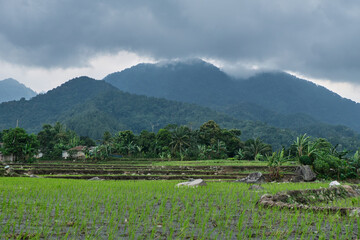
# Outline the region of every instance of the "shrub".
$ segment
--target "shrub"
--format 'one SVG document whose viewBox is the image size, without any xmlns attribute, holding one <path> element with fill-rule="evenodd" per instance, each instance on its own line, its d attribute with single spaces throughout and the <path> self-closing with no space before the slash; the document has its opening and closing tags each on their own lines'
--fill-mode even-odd
<svg viewBox="0 0 360 240">
<path fill-rule="evenodd" d="M 288 159 L 287 157 L 284 157 L 284 149 L 280 150 L 282 151 L 274 152 L 272 155 L 266 156 L 266 158 L 270 172 L 270 177 L 272 180 L 276 180 L 281 178 L 280 170 L 283 163 L 284 163 L 289 160 Z"/>
<path fill-rule="evenodd" d="M 313 165 L 314 171 L 318 173 L 320 177 L 327 179 L 331 178 L 334 179 L 344 179 L 356 177 L 356 170 L 346 161 L 335 156 L 326 154 L 326 155 L 319 156 L 314 162 Z"/>
<path fill-rule="evenodd" d="M 312 165 L 313 163 L 313 159 L 306 155 L 302 156 L 300 156 L 299 159 L 300 164 L 305 165 Z"/>
</svg>

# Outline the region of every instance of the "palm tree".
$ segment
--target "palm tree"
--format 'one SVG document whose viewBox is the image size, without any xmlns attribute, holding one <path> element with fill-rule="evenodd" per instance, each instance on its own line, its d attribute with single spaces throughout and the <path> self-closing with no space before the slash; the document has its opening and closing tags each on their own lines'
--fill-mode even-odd
<svg viewBox="0 0 360 240">
<path fill-rule="evenodd" d="M 249 156 L 254 160 L 256 160 L 259 155 L 259 154 L 264 155 L 271 153 L 272 149 L 271 150 L 271 145 L 264 143 L 258 138 L 254 139 L 252 139 L 248 140 L 245 144 L 246 145 L 244 151 L 245 149 L 245 154 Z"/>
<path fill-rule="evenodd" d="M 190 133 L 188 128 L 184 126 L 179 126 L 181 127 L 177 127 L 172 133 L 172 140 L 170 144 L 172 146 L 173 152 L 179 151 L 181 157 L 184 147 L 189 147 L 190 145 Z"/>
</svg>

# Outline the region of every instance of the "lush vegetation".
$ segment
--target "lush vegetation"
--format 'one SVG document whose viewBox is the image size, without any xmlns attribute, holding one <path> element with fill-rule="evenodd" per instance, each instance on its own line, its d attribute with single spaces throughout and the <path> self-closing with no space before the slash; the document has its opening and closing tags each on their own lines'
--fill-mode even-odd
<svg viewBox="0 0 360 240">
<path fill-rule="evenodd" d="M 129 69 L 109 75 L 103 79 L 122 90 L 133 93 L 165 98 L 178 101 L 194 103 L 204 106 L 211 107 L 229 114 L 236 112 L 234 116 L 242 120 L 262 121 L 277 127 L 289 126 L 290 128 L 299 126 L 303 126 L 307 123 L 313 123 L 322 124 L 318 120 L 331 124 L 337 124 L 345 125 L 360 132 L 360 105 L 350 100 L 342 98 L 338 95 L 320 86 L 285 73 L 277 72 L 262 73 L 247 79 L 233 79 L 214 66 L 201 60 L 195 60 L 186 62 L 176 62 L 165 64 L 140 64 Z M 306 122 L 298 121 L 299 117 Z M 319 135 L 315 137 L 327 137 Z M 308 131 L 301 130 L 299 133 Z"/>
<path fill-rule="evenodd" d="M 169 124 L 185 125 L 192 129 L 198 128 L 204 123 L 210 120 L 215 120 L 221 127 L 229 129 L 242 129 L 242 140 L 259 138 L 272 145 L 273 149 L 279 149 L 290 144 L 295 137 L 301 133 L 306 132 L 315 137 L 323 137 L 327 139 L 333 144 L 340 144 L 344 147 L 353 151 L 360 145 L 360 136 L 346 127 L 338 127 L 322 124 L 317 121 L 296 116 L 289 119 L 288 124 L 282 126 L 290 129 L 282 129 L 260 122 L 239 120 L 238 111 L 232 111 L 224 107 L 215 110 L 233 113 L 233 117 L 208 108 L 186 103 L 177 102 L 125 93 L 106 83 L 85 77 L 81 77 L 72 80 L 55 89 L 35 97 L 30 100 L 13 101 L 0 104 L 0 130 L 11 128 L 17 124 L 31 133 L 36 133 L 42 130 L 42 125 L 47 123 L 54 124 L 58 121 L 81 136 L 86 136 L 96 139 L 100 139 L 105 131 L 109 131 L 113 135 L 120 131 L 129 130 L 138 135 L 143 130 L 155 133 Z M 247 110 L 256 111 L 257 107 L 251 107 Z M 256 116 L 266 115 L 262 110 Z M 220 100 L 219 96 L 213 95 L 213 99 Z M 283 119 L 281 115 L 275 115 L 277 119 Z M 306 122 L 306 125 L 297 124 Z M 255 117 L 250 120 L 257 120 Z"/>
<path fill-rule="evenodd" d="M 329 239 L 356 239 L 360 237 L 360 219 L 356 217 L 343 216 L 339 214 L 332 214 L 295 209 L 291 210 L 275 208 L 263 208 L 255 204 L 264 193 L 273 194 L 280 191 L 326 187 L 329 183 L 271 184 L 263 184 L 264 190 L 260 191 L 254 191 L 248 190 L 249 186 L 243 183 L 209 182 L 207 186 L 196 188 L 175 188 L 176 181 L 103 181 L 97 182 L 91 181 L 17 178 L 0 178 L 0 237 L 6 239 L 169 239 Z M 359 197 L 348 203 L 347 207 L 353 206 L 358 207 Z"/>
<path fill-rule="evenodd" d="M 244 129 L 243 138 L 261 137 L 265 142 L 267 137 L 276 134 L 283 134 L 287 140 L 292 138 L 292 133 L 263 125 L 256 131 L 252 130 L 254 124 L 237 120 L 224 114 L 221 114 L 207 108 L 189 104 L 142 96 L 125 93 L 102 81 L 98 81 L 85 77 L 81 77 L 70 81 L 57 88 L 52 90 L 45 94 L 41 94 L 28 101 L 14 101 L 0 104 L 0 130 L 11 128 L 18 122 L 19 126 L 32 133 L 37 133 L 42 129 L 42 125 L 47 123 L 54 124 L 58 121 L 81 136 L 88 136 L 94 139 L 100 139 L 105 131 L 115 134 L 120 131 L 129 130 L 137 134 L 144 130 L 155 132 L 169 124 L 186 125 L 192 128 L 197 128 L 211 119 L 226 128 L 239 128 Z M 275 146 L 279 147 L 285 143 L 281 137 L 278 141 L 273 137 L 270 142 Z"/>
<path fill-rule="evenodd" d="M 12 129 L 4 130 L 0 136 L 3 143 L 3 147 L 0 147 L 0 151 L 5 155 L 14 155 L 14 161 L 24 162 L 27 161 L 32 161 L 37 153 L 39 148 L 39 143 L 36 136 L 33 134 L 27 134 L 25 130 L 21 128 Z"/>
<path fill-rule="evenodd" d="M 299 136 L 291 147 L 290 151 L 292 151 L 299 163 L 306 165 L 311 165 L 316 172 L 323 178 L 332 178 L 341 179 L 354 178 L 358 177 L 358 170 L 360 166 L 359 151 L 356 151 L 353 155 L 349 155 L 346 150 L 338 151 L 336 146 L 332 146 L 327 140 L 323 139 L 315 139 L 313 140 L 305 134 L 300 136 Z"/>
<path fill-rule="evenodd" d="M 351 153 L 332 144 L 324 138 L 311 138 L 305 134 L 297 137 L 292 144 L 277 151 L 273 152 L 271 145 L 263 142 L 260 138 L 250 139 L 244 141 L 240 139 L 241 131 L 237 129 L 228 129 L 222 128 L 212 120 L 201 125 L 199 129 L 194 130 L 186 126 L 169 125 L 155 133 L 144 130 L 137 134 L 129 130 L 122 131 L 112 134 L 108 131 L 104 133 L 102 138 L 98 143 L 87 137 L 79 137 L 74 131 L 66 129 L 63 124 L 57 123 L 53 125 L 46 124 L 37 135 L 27 134 L 25 130 L 21 128 L 8 129 L 1 133 L 3 144 L 1 151 L 5 154 L 13 154 L 16 161 L 25 162 L 30 162 L 34 160 L 34 156 L 41 152 L 44 159 L 60 159 L 63 152 L 80 145 L 94 148 L 86 150 L 86 158 L 98 161 L 108 161 L 111 156 L 119 156 L 129 158 L 160 158 L 164 160 L 199 160 L 222 159 L 266 161 L 272 174 L 273 179 L 281 179 L 280 168 L 287 161 L 297 162 L 304 165 L 311 165 L 320 178 L 340 179 L 357 178 L 360 165 L 359 151 Z"/>
</svg>

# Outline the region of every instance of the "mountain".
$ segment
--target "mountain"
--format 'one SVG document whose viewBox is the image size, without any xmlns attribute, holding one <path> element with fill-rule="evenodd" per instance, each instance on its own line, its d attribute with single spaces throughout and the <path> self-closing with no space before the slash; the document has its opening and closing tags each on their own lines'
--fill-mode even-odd
<svg viewBox="0 0 360 240">
<path fill-rule="evenodd" d="M 275 148 L 290 144 L 296 135 L 291 131 L 267 126 L 266 124 L 247 121 L 241 121 L 229 116 L 201 106 L 162 99 L 125 93 L 105 82 L 96 80 L 86 77 L 80 77 L 69 81 L 45 94 L 41 94 L 29 100 L 12 101 L 0 104 L 0 130 L 15 127 L 18 121 L 19 126 L 31 132 L 37 132 L 41 130 L 43 124 L 47 123 L 52 124 L 59 121 L 82 136 L 89 136 L 96 139 L 100 139 L 105 131 L 115 132 L 129 129 L 137 133 L 143 130 L 156 131 L 169 124 L 186 125 L 196 128 L 208 120 L 215 120 L 221 127 L 230 128 L 238 128 L 243 131 L 242 138 L 244 139 L 259 137 L 272 144 Z M 274 136 L 282 136 L 273 141 Z"/>
<path fill-rule="evenodd" d="M 15 127 L 17 123 L 28 131 L 36 133 L 41 130 L 43 124 L 47 123 L 52 124 L 59 121 L 82 136 L 87 136 L 97 139 L 101 138 L 105 131 L 115 132 L 128 129 L 138 133 L 143 130 L 147 130 L 156 132 L 161 128 L 169 124 L 187 125 L 195 129 L 209 120 L 214 120 L 223 128 L 236 128 L 242 130 L 242 140 L 259 137 L 265 142 L 272 144 L 274 149 L 278 149 L 282 146 L 289 146 L 300 132 L 292 130 L 274 127 L 262 122 L 237 119 L 224 113 L 220 113 L 207 107 L 200 106 L 193 104 L 173 101 L 164 99 L 126 93 L 103 81 L 96 80 L 86 77 L 79 77 L 71 80 L 44 94 L 40 94 L 29 100 L 11 101 L 0 104 L 0 130 Z M 349 149 L 354 150 L 360 145 L 360 137 L 351 130 L 345 127 L 328 127 L 323 124 L 316 128 L 321 132 L 329 132 L 329 138 L 333 144 L 339 143 Z M 254 111 L 254 119 L 258 118 Z M 271 117 L 271 111 L 268 112 Z"/>
<path fill-rule="evenodd" d="M 221 71 L 215 66 L 201 60 L 189 60 L 185 62 L 173 62 L 153 64 L 139 64 L 133 67 L 126 69 L 121 72 L 112 73 L 104 78 L 105 81 L 122 90 L 127 92 L 149 96 L 164 98 L 171 100 L 198 104 L 210 107 L 226 105 L 232 103 L 232 97 L 229 95 L 237 95 L 234 86 L 235 82 L 231 78 Z"/>
<path fill-rule="evenodd" d="M 299 128 L 292 125 L 293 120 L 304 127 L 315 123 L 319 124 L 323 122 L 336 125 L 345 125 L 360 133 L 360 104 L 341 97 L 335 93 L 313 83 L 282 72 L 274 72 L 262 73 L 246 79 L 235 79 L 227 75 L 216 67 L 201 60 L 184 62 L 172 62 L 160 64 L 140 64 L 128 69 L 107 75 L 104 80 L 124 91 L 137 94 L 143 94 L 148 96 L 161 97 L 172 100 L 193 103 L 209 107 L 230 114 L 239 119 L 264 121 L 275 126 L 282 127 L 286 126 L 293 129 Z M 233 111 L 237 112 L 236 116 Z"/>
<path fill-rule="evenodd" d="M 337 124 L 346 125 L 360 133 L 360 104 L 345 98 L 340 97 L 339 95 L 323 87 L 308 81 L 300 79 L 294 76 L 284 73 L 274 73 L 262 73 L 243 81 L 240 81 L 238 90 L 243 99 L 247 99 L 247 101 L 255 103 L 265 108 L 284 114 L 288 114 L 301 113 L 306 114 L 317 120 L 332 124 Z"/>
<path fill-rule="evenodd" d="M 4 80 L 0 81 L 0 103 L 3 102 L 15 100 L 19 100 L 22 98 L 29 99 L 37 95 L 37 93 L 32 90 L 24 85 L 13 79 L 9 78 Z"/>
</svg>

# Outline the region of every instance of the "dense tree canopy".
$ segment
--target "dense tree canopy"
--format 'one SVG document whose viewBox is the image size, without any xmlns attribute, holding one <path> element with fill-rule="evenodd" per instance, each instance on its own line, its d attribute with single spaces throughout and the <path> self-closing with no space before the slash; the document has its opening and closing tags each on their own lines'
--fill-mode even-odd
<svg viewBox="0 0 360 240">
<path fill-rule="evenodd" d="M 38 152 L 39 146 L 39 142 L 34 134 L 29 134 L 23 129 L 18 127 L 13 129 L 4 130 L 2 134 L 3 148 L 2 146 L 1 152 L 6 155 L 12 154 L 14 157 L 14 161 L 32 161 L 34 157 Z"/>
<path fill-rule="evenodd" d="M 62 150 L 63 151 L 73 147 L 80 145 L 90 146 L 94 146 L 95 142 L 91 138 L 87 137 L 80 137 L 73 131 L 68 129 L 62 124 L 57 122 L 53 125 L 47 124 L 43 125 L 43 129 L 38 133 L 37 138 L 40 144 L 40 150 L 46 157 L 57 158 L 61 157 Z"/>
</svg>

